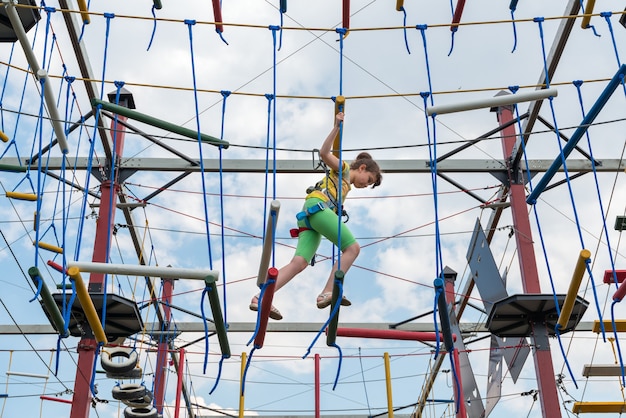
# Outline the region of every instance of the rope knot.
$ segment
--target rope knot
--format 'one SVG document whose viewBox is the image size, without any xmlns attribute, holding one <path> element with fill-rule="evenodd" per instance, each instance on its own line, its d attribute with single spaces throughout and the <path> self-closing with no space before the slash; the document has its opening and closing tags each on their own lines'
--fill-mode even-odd
<svg viewBox="0 0 626 418">
<path fill-rule="evenodd" d="M 574 86 L 578 87 L 582 86 L 583 82 L 583 80 L 575 80 L 572 82 Z"/>
<path fill-rule="evenodd" d="M 186 19 L 185 18 L 184 23 L 187 25 L 191 26 L 196 24 L 196 20 L 190 19 Z"/>
<path fill-rule="evenodd" d="M 534 19 L 533 17 L 533 22 L 544 22 L 545 18 L 543 17 L 535 17 Z"/>
<path fill-rule="evenodd" d="M 416 29 L 419 30 L 423 31 L 427 29 L 428 25 L 426 24 L 418 24 L 417 26 L 416 24 Z"/>
<path fill-rule="evenodd" d="M 509 86 L 508 89 L 514 94 L 519 90 L 519 86 Z"/>
</svg>

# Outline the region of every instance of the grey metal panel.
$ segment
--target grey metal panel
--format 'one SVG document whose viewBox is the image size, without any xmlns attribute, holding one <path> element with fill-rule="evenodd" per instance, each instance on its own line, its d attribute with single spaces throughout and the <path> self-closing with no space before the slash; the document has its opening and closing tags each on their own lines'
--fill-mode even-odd
<svg viewBox="0 0 626 418">
<path fill-rule="evenodd" d="M 488 241 L 483 231 L 479 220 L 477 219 L 466 257 L 470 266 L 472 276 L 478 289 L 486 311 L 489 313 L 494 303 L 508 296 L 505 284 L 500 275 L 494 259 L 489 247 Z"/>
<path fill-rule="evenodd" d="M 462 338 L 460 338 L 461 334 L 457 319 L 454 310 L 450 308 L 449 316 L 451 332 L 457 336 L 454 346 L 459 352 L 459 358 L 461 374 L 461 379 L 463 391 L 463 396 L 468 417 L 477 418 L 481 418 L 485 417 L 485 410 L 470 362 L 466 348 Z"/>
<path fill-rule="evenodd" d="M 524 364 L 530 353 L 530 344 L 526 337 L 522 337 L 517 341 L 511 344 L 509 340 L 515 341 L 517 338 L 503 338 L 495 337 L 499 340 L 500 347 L 505 347 L 502 351 L 508 367 L 509 373 L 514 383 L 516 383 Z"/>
<path fill-rule="evenodd" d="M 501 398 L 502 366 L 503 355 L 499 343 L 498 338 L 492 334 L 490 344 L 490 354 L 488 372 L 487 397 L 485 415 L 487 418 Z"/>
</svg>

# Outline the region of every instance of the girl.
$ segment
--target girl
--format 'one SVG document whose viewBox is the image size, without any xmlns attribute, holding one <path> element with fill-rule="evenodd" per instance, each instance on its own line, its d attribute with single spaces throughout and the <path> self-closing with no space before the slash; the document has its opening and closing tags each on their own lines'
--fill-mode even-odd
<svg viewBox="0 0 626 418">
<path fill-rule="evenodd" d="M 322 235 L 338 246 L 339 240 L 337 207 L 339 175 L 339 159 L 330 151 L 345 115 L 340 111 L 336 116 L 335 125 L 322 145 L 319 152 L 321 160 L 330 168 L 330 173 L 313 187 L 308 189 L 302 212 L 297 214 L 298 229 L 294 230 L 298 235 L 298 242 L 295 254 L 290 263 L 280 269 L 275 286 L 276 292 L 309 265 L 321 242 Z M 379 167 L 368 152 L 361 152 L 351 164 L 343 161 L 341 198 L 343 203 L 352 186 L 357 188 L 374 187 L 381 185 L 382 175 Z M 360 246 L 346 225 L 341 222 L 341 270 L 346 273 L 360 253 Z M 325 287 L 317 298 L 317 307 L 322 310 L 331 304 L 334 275 L 338 267 L 335 262 Z M 258 293 L 252 298 L 249 308 L 255 312 L 259 309 Z M 271 319 L 280 320 L 283 315 L 272 305 L 270 313 Z M 352 303 L 344 296 L 340 304 L 348 307 Z"/>
</svg>

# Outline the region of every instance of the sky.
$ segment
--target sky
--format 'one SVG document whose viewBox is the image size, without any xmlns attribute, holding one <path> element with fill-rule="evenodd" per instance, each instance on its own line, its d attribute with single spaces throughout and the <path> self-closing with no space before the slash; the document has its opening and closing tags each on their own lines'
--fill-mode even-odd
<svg viewBox="0 0 626 418">
<path fill-rule="evenodd" d="M 507 3 L 481 0 L 466 3 L 458 31 L 450 31 L 453 3 L 406 1 L 404 14 L 388 1 L 350 1 L 350 30 L 341 42 L 335 28 L 342 26 L 342 5 L 336 1 L 290 1 L 282 17 L 276 1 L 243 0 L 222 1 L 223 34 L 216 33 L 211 2 L 192 0 L 164 1 L 160 11 L 149 1 L 91 0 L 91 22 L 82 29 L 82 40 L 99 98 L 116 91 L 115 81 L 131 92 L 138 112 L 228 141 L 230 148 L 221 150 L 134 120 L 129 123 L 194 159 L 272 160 L 311 161 L 333 124 L 334 96 L 346 96 L 342 159 L 351 160 L 363 149 L 379 160 L 426 160 L 452 151 L 499 126 L 495 114 L 484 108 L 427 118 L 424 107 L 484 100 L 517 85 L 520 93 L 535 90 L 568 1 L 520 0 L 513 17 Z M 434 280 L 443 265 L 457 272 L 456 290 L 460 293 L 471 276 L 466 257 L 475 222 L 487 225 L 492 210 L 440 177 L 434 185 L 429 174 L 384 173 L 381 188 L 351 191 L 346 203 L 350 228 L 362 246 L 360 257 L 346 275 L 344 291 L 354 305 L 340 310 L 340 323 L 392 324 L 416 317 L 418 321 L 433 324 Z M 272 174 L 257 173 L 193 174 L 171 186 L 132 213 L 148 265 L 220 270 L 220 296 L 228 323 L 255 323 L 256 315 L 247 308 L 255 292 L 268 204 L 273 199 L 281 201 L 272 266 L 281 267 L 291 259 L 296 241 L 288 237 L 307 188 L 320 178 L 315 174 Z M 312 333 L 268 333 L 263 348 L 254 351 L 246 376 L 245 415 L 313 415 L 314 354 L 321 355 L 322 411 L 327 414 L 374 415 L 387 412 L 383 353 L 389 353 L 394 407 L 415 404 L 434 360 L 433 346 L 415 342 L 338 338 L 343 356 Z M 590 303 L 583 321 L 625 316 L 623 305 L 611 303 L 615 287 L 601 284 L 605 269 L 624 269 L 621 235 L 612 225 L 626 211 L 622 171 L 586 175 L 543 192 L 536 205 L 528 207 L 542 292 L 566 294 L 580 249 L 590 249 L 592 278 L 586 273 L 577 294 Z M 618 23 L 624 2 L 597 0 L 589 30 L 576 23 L 551 84 L 559 94 L 542 105 L 540 116 L 570 137 L 620 66 L 626 51 L 626 30 Z M 43 394 L 71 400 L 79 339 L 55 336 L 3 335 L 0 339 L 0 393 L 0 416 L 67 417 L 71 405 L 38 399 Z M 0 261 L 3 268 L 0 325 L 48 324 L 26 270 L 37 265 L 51 290 L 64 281 L 62 275 L 46 266 L 48 259 L 61 263 L 64 257 L 32 247 L 34 202 L 2 199 Z M 93 253 L 98 201 L 32 170 L 29 174 L 0 172 L 2 192 L 42 190 L 40 240 L 55 243 L 65 238 L 67 260 L 90 261 Z M 38 126 L 41 97 L 19 43 L 0 44 L 2 86 L 0 128 L 12 140 L 3 145 L 1 163 L 15 157 L 27 158 L 49 143 L 53 134 L 49 121 Z M 183 333 L 174 342 L 188 351 L 185 379 L 201 415 L 216 414 L 211 408 L 237 416 L 242 352 L 250 356 L 249 334 L 228 332 L 232 358 L 225 360 L 215 391 L 221 355 L 217 338 L 210 338 L 207 365 L 203 335 Z M 564 375 L 559 390 L 562 416 L 572 416 L 572 401 L 620 401 L 620 378 L 583 378 L 583 364 L 615 364 L 619 345 L 594 333 L 576 331 L 550 340 L 555 375 Z M 51 0 L 37 27 L 28 32 L 36 58 L 49 74 L 61 117 L 74 123 L 91 108 L 58 3 Z M 323 240 L 316 262 L 273 297 L 286 322 L 324 324 L 329 312 L 315 308 L 315 300 L 329 274 L 333 245 Z M 622 161 L 626 89 L 616 90 L 578 145 L 599 160 Z M 516 383 L 505 369 L 501 398 L 490 416 L 512 418 L 541 416 L 533 360 L 530 355 Z M 510 211 L 504 210 L 490 248 L 510 295 L 523 292 Z M 202 284 L 181 279 L 175 285 L 172 323 L 197 322 L 202 309 Z M 91 118 L 68 135 L 68 161 L 89 156 L 90 139 L 96 138 L 93 161 L 96 172 L 107 162 Z M 127 178 L 122 189 L 131 202 L 152 194 L 177 175 L 170 172 L 137 171 Z M 538 122 L 525 149 L 525 160 L 553 161 L 560 153 L 557 135 Z M 481 397 L 486 398 L 490 340 L 480 333 L 469 337 L 468 355 Z M 472 160 L 495 168 L 503 158 L 500 135 L 494 135 L 452 156 L 452 161 Z M 139 262 L 121 211 L 117 211 L 109 262 L 135 265 Z M 487 202 L 495 198 L 502 183 L 491 173 L 449 173 L 449 177 Z M 127 133 L 122 156 L 147 162 L 176 156 L 136 134 Z M 99 401 L 90 416 L 123 417 L 123 406 L 110 396 L 115 380 L 96 375 Z M 147 294 L 143 277 L 109 276 L 107 289 L 145 305 Z M 139 349 L 144 384 L 153 387 L 155 355 L 143 334 L 125 343 Z M 449 361 L 445 361 L 429 399 L 450 400 L 454 396 Z M 486 322 L 479 292 L 475 288 L 461 322 Z M 98 194 L 97 177 L 67 170 L 64 176 Z M 168 370 L 166 416 L 174 416 L 176 372 Z M 425 417 L 451 416 L 453 405 L 435 402 L 426 406 Z M 144 323 L 155 322 L 154 308 L 145 307 L 141 312 Z M 9 372 L 48 375 L 48 379 L 13 375 Z M 519 103 L 515 111 L 523 115 L 529 103 Z M 579 93 L 572 81 L 584 80 Z M 544 174 L 534 175 L 529 190 Z M 607 22 L 599 13 L 613 11 Z M 585 158 L 576 150 L 569 159 Z M 411 405 L 396 413 L 411 414 Z M 48 155 L 61 157 L 58 147 Z M 552 182 L 566 178 L 559 172 Z"/>
</svg>

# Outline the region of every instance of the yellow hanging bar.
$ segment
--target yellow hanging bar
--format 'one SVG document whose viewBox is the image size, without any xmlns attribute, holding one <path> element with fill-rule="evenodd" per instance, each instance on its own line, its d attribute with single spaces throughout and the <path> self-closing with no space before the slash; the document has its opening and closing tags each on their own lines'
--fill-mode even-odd
<svg viewBox="0 0 626 418">
<path fill-rule="evenodd" d="M 80 274 L 79 268 L 75 267 L 70 267 L 67 272 L 71 279 L 74 280 L 76 287 L 76 293 L 84 312 L 88 322 L 96 339 L 100 343 L 107 343 L 107 338 L 91 298 Z"/>
<path fill-rule="evenodd" d="M 89 24 L 90 22 L 90 16 L 88 10 L 87 1 L 85 0 L 78 0 L 79 10 L 80 8 L 80 14 L 84 24 Z"/>
<path fill-rule="evenodd" d="M 626 412 L 626 402 L 575 402 L 573 406 L 572 413 L 622 413 Z"/>
<path fill-rule="evenodd" d="M 401 11 L 403 8 L 404 1 L 402 0 L 397 0 L 396 3 L 396 11 Z"/>
<path fill-rule="evenodd" d="M 63 253 L 63 249 L 61 247 L 47 243 L 41 241 L 35 242 L 34 240 L 33 245 L 39 246 L 37 247 L 44 249 L 45 249 L 49 251 L 61 254 Z"/>
<path fill-rule="evenodd" d="M 6 143 L 7 142 L 9 141 L 9 137 L 2 131 L 0 131 L 0 140 L 1 140 Z"/>
<path fill-rule="evenodd" d="M 593 9 L 595 4 L 595 0 L 587 0 L 587 4 L 585 9 L 584 11 L 584 15 L 582 19 L 581 26 L 584 30 L 590 27 L 590 24 L 591 14 L 593 14 Z"/>
<path fill-rule="evenodd" d="M 626 320 L 615 319 L 615 332 L 626 332 Z M 606 332 L 613 332 L 613 324 L 611 320 L 604 320 L 603 323 L 603 327 Z M 600 333 L 602 329 L 600 325 L 601 325 L 599 320 L 595 320 L 592 329 L 593 333 Z"/>
<path fill-rule="evenodd" d="M 335 109 L 334 113 L 335 117 L 339 112 L 345 112 L 345 96 L 337 96 L 335 99 Z M 339 155 L 340 142 L 339 133 L 337 133 L 333 143 L 333 153 L 338 159 Z M 335 118 L 333 118 L 333 127 L 335 122 Z"/>
<path fill-rule="evenodd" d="M 563 329 L 566 327 L 571 315 L 575 302 L 575 301 L 582 278 L 586 270 L 586 265 L 591 256 L 591 252 L 584 248 L 580 253 L 570 284 L 569 289 L 562 307 L 557 324 L 557 327 Z"/>
<path fill-rule="evenodd" d="M 33 201 L 37 201 L 38 199 L 37 195 L 36 194 L 28 193 L 15 192 L 11 191 L 7 191 L 6 193 L 6 197 L 20 200 Z"/>
</svg>

